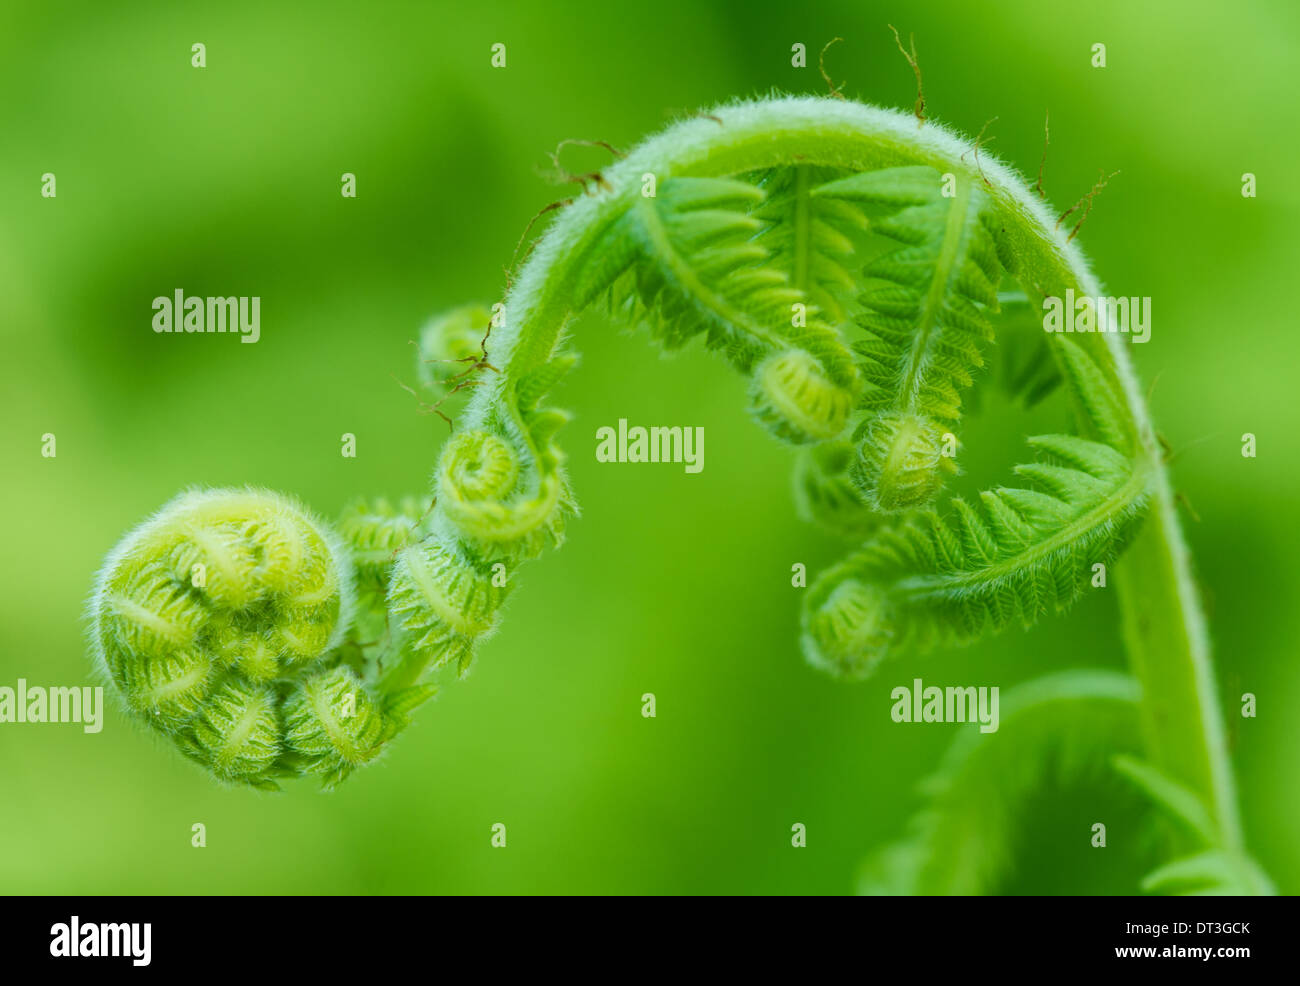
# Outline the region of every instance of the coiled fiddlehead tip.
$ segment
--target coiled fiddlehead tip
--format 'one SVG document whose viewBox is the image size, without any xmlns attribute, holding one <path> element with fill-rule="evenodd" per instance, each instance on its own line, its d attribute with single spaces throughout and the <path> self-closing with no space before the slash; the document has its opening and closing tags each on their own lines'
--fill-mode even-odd
<svg viewBox="0 0 1300 986">
<path fill-rule="evenodd" d="M 809 663 L 838 677 L 853 679 L 865 679 L 888 653 L 894 635 L 887 596 L 879 587 L 850 576 L 839 580 L 826 580 L 814 586 L 805 598 L 801 642 L 803 652 Z"/>
<path fill-rule="evenodd" d="M 456 433 L 444 447 L 434 478 L 439 508 L 465 540 L 491 551 L 529 558 L 539 552 L 547 536 L 557 544 L 562 539 L 565 513 L 573 510 L 559 465 L 560 453 L 540 429 L 533 434 L 546 450 L 539 458 L 546 466 L 530 489 L 524 481 L 519 454 L 509 440 L 487 430 L 475 429 Z M 566 419 L 562 412 L 535 412 L 533 418 L 556 427 Z"/>
<path fill-rule="evenodd" d="M 755 368 L 750 385 L 750 412 L 778 438 L 794 444 L 804 444 L 833 439 L 845 429 L 854 404 L 854 394 L 831 380 L 816 357 L 803 349 L 792 349 L 770 355 Z"/>
<path fill-rule="evenodd" d="M 514 489 L 519 475 L 518 459 L 514 450 L 505 440 L 487 431 L 471 430 L 459 432 L 450 439 L 444 451 L 439 465 L 438 488 L 444 505 L 477 504 L 486 501 L 500 501 Z"/>
<path fill-rule="evenodd" d="M 864 422 L 856 460 L 852 469 L 852 478 L 861 495 L 872 508 L 883 513 L 895 513 L 926 505 L 933 501 L 942 487 L 944 474 L 956 472 L 953 458 L 942 456 L 942 433 L 932 420 L 922 415 L 899 412 L 884 412 Z"/>
<path fill-rule="evenodd" d="M 93 651 L 132 715 L 164 734 L 185 754 L 221 780 L 273 790 L 278 778 L 314 774 L 331 783 L 373 757 L 406 720 L 385 713 L 384 704 L 342 660 L 343 644 L 353 618 L 353 569 L 342 540 L 295 501 L 271 491 L 221 489 L 184 493 L 127 535 L 105 560 L 89 605 Z"/>
</svg>

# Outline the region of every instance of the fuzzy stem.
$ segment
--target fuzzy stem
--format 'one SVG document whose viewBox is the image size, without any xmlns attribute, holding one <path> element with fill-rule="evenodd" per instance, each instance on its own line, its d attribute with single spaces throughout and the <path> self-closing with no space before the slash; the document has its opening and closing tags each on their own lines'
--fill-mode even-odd
<svg viewBox="0 0 1300 986">
<path fill-rule="evenodd" d="M 518 431 L 511 400 L 513 386 L 522 373 L 549 358 L 572 311 L 566 294 L 598 233 L 635 202 L 642 174 L 723 176 L 794 163 L 861 170 L 921 163 L 982 183 L 999 207 L 1002 239 L 1015 255 L 1019 281 L 1045 296 L 1062 295 L 1067 287 L 1094 298 L 1104 293 L 1082 253 L 1015 172 L 986 155 L 969 162 L 971 143 L 929 120 L 919 130 L 912 116 L 841 100 L 801 97 L 726 105 L 670 128 L 603 173 L 608 192 L 578 200 L 549 228 L 507 299 L 510 328 L 492 337 L 490 359 L 506 372 L 477 392 L 466 417 L 472 427 L 496 417 L 510 431 Z M 1214 815 L 1225 849 L 1241 848 L 1241 829 L 1205 626 L 1161 453 L 1124 341 L 1115 331 L 1075 336 L 1124 393 L 1132 454 L 1146 462 L 1151 479 L 1152 514 L 1116 569 L 1125 641 L 1133 669 L 1142 685 L 1146 742 L 1151 763 L 1200 795 Z"/>
<path fill-rule="evenodd" d="M 1151 762 L 1201 795 L 1215 819 L 1224 849 L 1241 850 L 1242 842 L 1232 771 L 1228 758 L 1215 678 L 1188 556 L 1168 487 L 1162 476 L 1162 489 L 1153 500 L 1151 516 L 1116 567 L 1123 630 L 1132 670 L 1143 686 L 1142 710 L 1144 734 Z"/>
</svg>

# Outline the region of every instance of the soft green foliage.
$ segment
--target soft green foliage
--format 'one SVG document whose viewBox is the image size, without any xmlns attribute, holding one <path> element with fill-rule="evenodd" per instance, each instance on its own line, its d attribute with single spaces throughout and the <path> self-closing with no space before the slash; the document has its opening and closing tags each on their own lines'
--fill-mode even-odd
<svg viewBox="0 0 1300 986">
<path fill-rule="evenodd" d="M 556 219 L 531 250 L 499 307 L 470 306 L 431 321 L 420 342 L 426 384 L 474 391 L 434 469 L 431 509 L 356 506 L 343 522 L 358 574 L 334 538 L 297 511 L 293 529 L 318 549 L 291 558 L 261 522 L 257 502 L 217 493 L 226 526 L 178 536 L 177 544 L 211 559 L 216 578 L 201 613 L 167 579 L 167 553 L 136 533 L 109 560 L 95 610 L 110 613 L 117 597 L 148 600 L 147 615 L 109 631 L 119 665 L 159 660 L 154 677 L 116 678 L 128 699 L 219 777 L 266 784 L 284 772 L 315 773 L 333 783 L 378 753 L 432 687 L 419 683 L 428 669 L 453 664 L 465 674 L 481 641 L 494 630 L 520 564 L 559 543 L 576 508 L 556 437 L 569 415 L 542 402 L 576 362 L 563 343 L 573 318 L 600 302 L 671 350 L 699 337 L 749 378 L 749 412 L 778 439 L 804 448 L 797 478 L 801 506 L 823 522 L 864 540 L 845 560 L 822 571 L 804 598 L 803 650 L 812 664 L 846 677 L 866 677 L 885 659 L 1030 624 L 1076 600 L 1097 565 L 1109 565 L 1144 531 L 1136 569 L 1175 586 L 1176 607 L 1130 634 L 1139 672 L 1159 665 L 1206 700 L 1207 649 L 1157 443 L 1126 353 L 1113 332 L 1070 339 L 1025 331 L 1025 312 L 1051 292 L 1101 293 L 1080 254 L 1018 177 L 943 129 L 894 113 L 835 99 L 775 98 L 733 104 L 676 124 L 614 164 Z M 968 891 L 987 889 L 1006 859 L 995 850 L 1009 828 L 1007 808 L 1042 772 L 1016 773 L 999 739 L 953 755 L 935 786 L 936 805 L 914 840 L 883 864 L 882 887 Z M 1005 322 L 1018 322 L 1016 354 L 1004 381 L 1029 405 L 1065 379 L 1080 433 L 1030 437 L 1035 456 L 1011 470 L 1025 485 L 939 503 L 944 484 L 953 474 L 962 406 Z M 1057 747 L 1066 766 L 1095 763 L 1102 750 L 1137 749 L 1133 683 L 1098 672 L 1030 684 L 1005 725 L 1020 763 L 1042 766 L 1041 751 Z M 1183 711 L 1176 724 L 1195 738 L 1181 766 L 1206 779 L 1217 852 L 1153 874 L 1153 886 L 1199 880 L 1243 855 L 1217 719 Z M 1000 790 L 984 813 L 969 811 L 976 791 Z M 340 718 L 335 704 L 357 693 L 354 716 Z M 353 578 L 360 586 L 362 618 L 352 619 Z"/>
<path fill-rule="evenodd" d="M 866 214 L 850 200 L 817 196 L 819 188 L 837 176 L 837 170 L 797 165 L 774 168 L 756 180 L 765 197 L 752 208 L 752 215 L 762 223 L 756 239 L 771 253 L 771 264 L 785 273 L 791 286 L 799 290 L 827 321 L 841 328 L 850 316 L 846 301 L 855 294 L 859 283 L 854 241 L 869 228 Z"/>
<path fill-rule="evenodd" d="M 1028 627 L 1047 612 L 1063 610 L 1088 587 L 1095 565 L 1110 565 L 1146 506 L 1148 479 L 1146 469 L 1120 451 L 1127 446 L 1117 399 L 1110 383 L 1083 349 L 1062 339 L 1059 346 L 1072 394 L 1086 424 L 1113 445 L 1067 435 L 1042 435 L 1027 440 L 1044 460 L 1015 465 L 1014 472 L 1038 488 L 1000 488 L 981 492 L 978 506 L 953 497 L 949 517 L 932 510 L 915 511 L 904 520 L 879 527 L 855 554 L 822 574 L 804 599 L 804 652 L 812 663 L 848 677 L 863 677 L 888 653 L 900 649 L 923 650 L 942 642 L 965 642 L 1015 623 Z M 896 428 L 882 438 L 888 449 L 899 445 Z M 866 430 L 866 443 L 880 437 L 880 427 Z M 893 419 L 888 413 L 870 422 Z"/>
<path fill-rule="evenodd" d="M 1133 678 L 1112 672 L 1079 670 L 1047 675 L 1005 694 L 1001 704 L 1001 723 L 998 732 L 984 734 L 972 725 L 953 744 L 937 772 L 920 785 L 927 806 L 912 819 L 907 839 L 883 848 L 864 864 L 859 891 L 870 894 L 980 894 L 994 892 L 1015 865 L 1018 815 L 1024 802 L 1051 777 L 1066 783 L 1107 774 L 1107 752 L 1140 749 L 1138 707 L 1141 692 Z"/>
<path fill-rule="evenodd" d="M 1191 849 L 1188 854 L 1156 868 L 1142 880 L 1142 890 L 1150 893 L 1219 896 L 1271 895 L 1277 892 L 1268 877 L 1249 855 L 1232 846 L 1210 808 L 1199 795 L 1150 764 L 1129 755 L 1121 754 L 1112 758 L 1115 769 L 1140 789 L 1164 817 L 1180 830 Z"/>
<path fill-rule="evenodd" d="M 943 177 L 934 168 L 919 166 L 865 172 L 825 184 L 814 192 L 816 197 L 851 201 L 872 216 L 871 230 L 902 245 L 873 257 L 863 270 L 867 285 L 859 300 L 863 310 L 858 319 L 868 336 L 855 344 L 869 386 L 860 403 L 869 413 L 860 427 L 862 459 L 855 476 L 867 499 L 879 510 L 894 513 L 931 502 L 942 483 L 939 444 L 942 429 L 955 429 L 960 417 L 961 394 L 983 363 L 980 346 L 993 338 L 985 309 L 996 310 L 1001 272 L 989 199 L 975 179 L 952 180 L 949 195 Z"/>
</svg>

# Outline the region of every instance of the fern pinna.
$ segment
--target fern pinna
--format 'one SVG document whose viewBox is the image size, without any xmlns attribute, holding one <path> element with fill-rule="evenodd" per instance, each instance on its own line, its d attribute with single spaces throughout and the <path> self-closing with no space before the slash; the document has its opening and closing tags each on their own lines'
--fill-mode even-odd
<svg viewBox="0 0 1300 986">
<path fill-rule="evenodd" d="M 1157 439 L 1121 338 L 1113 332 L 1046 336 L 1032 316 L 1045 298 L 1101 293 L 1077 247 L 1017 175 L 936 123 L 841 99 L 771 98 L 727 104 L 669 127 L 605 170 L 585 194 L 556 212 L 500 304 L 461 307 L 432 322 L 420 340 L 426 384 L 451 390 L 475 384 L 434 472 L 430 502 L 356 504 L 333 534 L 296 504 L 255 490 L 187 494 L 155 516 L 108 557 L 92 605 L 94 646 L 129 707 L 221 779 L 271 787 L 282 777 L 315 774 L 332 784 L 379 753 L 433 689 L 422 681 L 431 667 L 469 669 L 523 563 L 560 542 L 576 508 L 557 438 L 568 416 L 547 403 L 548 392 L 577 362 L 567 343 L 570 321 L 591 307 L 646 325 L 661 347 L 677 348 L 698 337 L 749 378 L 749 411 L 777 439 L 797 446 L 796 500 L 809 516 L 857 543 L 842 562 L 823 570 L 804 596 L 802 648 L 813 665 L 859 679 L 885 660 L 966 641 L 1064 609 L 1081 594 L 1095 565 L 1113 563 L 1134 677 L 1055 677 L 1035 689 L 1004 731 L 953 753 L 912 836 L 885 856 L 863 887 L 890 892 L 991 889 L 976 847 L 951 834 L 963 803 L 943 795 L 982 770 L 996 786 L 998 757 L 1023 736 L 1067 724 L 1108 746 L 1096 729 L 1113 723 L 1119 769 L 1190 837 L 1170 837 L 1187 855 L 1151 876 L 1151 889 L 1268 888 L 1244 854 L 1206 635 Z M 1012 388 L 1032 404 L 1063 380 L 1076 414 L 1077 434 L 1034 435 L 1013 484 L 964 498 L 943 495 L 956 467 L 963 412 L 995 347 Z M 935 867 L 965 875 L 936 881 Z"/>
</svg>

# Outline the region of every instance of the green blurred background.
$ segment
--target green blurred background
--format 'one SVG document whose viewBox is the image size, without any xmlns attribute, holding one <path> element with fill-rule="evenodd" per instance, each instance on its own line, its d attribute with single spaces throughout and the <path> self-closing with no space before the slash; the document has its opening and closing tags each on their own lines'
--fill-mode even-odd
<svg viewBox="0 0 1300 986">
<path fill-rule="evenodd" d="M 0 17 L 0 353 L 4 531 L 0 589 L 0 685 L 88 682 L 80 609 L 101 557 L 125 530 L 185 486 L 252 483 L 293 492 L 331 518 L 354 495 L 421 491 L 447 430 L 392 379 L 414 382 L 412 338 L 431 312 L 467 301 L 495 301 L 524 223 L 545 203 L 569 194 L 540 175 L 561 138 L 596 138 L 624 148 L 685 111 L 768 89 L 824 93 L 815 52 L 837 34 L 827 65 L 851 96 L 910 110 L 915 84 L 885 25 L 915 32 L 932 115 L 972 134 L 993 116 L 991 150 L 1030 175 L 1037 171 L 1046 108 L 1053 124 L 1044 182 L 1058 208 L 1075 201 L 1104 169 L 1122 171 L 1098 200 L 1081 240 L 1113 293 L 1153 296 L 1153 342 L 1133 350 L 1163 432 L 1180 453 L 1173 477 L 1201 519 L 1187 525 L 1209 609 L 1251 846 L 1284 892 L 1300 890 L 1300 702 L 1295 398 L 1296 44 L 1300 21 L 1294 3 L 791 3 L 265 4 L 7 5 Z M 827 564 L 843 549 L 795 518 L 788 475 L 792 456 L 745 417 L 742 380 L 698 349 L 664 361 L 644 339 L 588 316 L 576 328 L 584 364 L 557 396 L 577 417 L 562 437 L 584 513 L 564 549 L 523 570 L 503 626 L 465 683 L 450 682 L 381 761 L 326 796 L 304 781 L 278 796 L 224 789 L 113 709 L 99 736 L 72 725 L 0 725 L 0 891 L 28 893 L 849 892 L 862 856 L 899 832 L 955 727 L 893 725 L 888 691 L 918 674 L 930 682 L 1004 685 L 1073 665 L 1122 666 L 1113 601 L 1098 592 L 1065 617 L 967 649 L 891 665 L 863 686 L 834 683 L 801 662 L 790 563 Z M 1140 869 L 1087 847 L 1087 825 L 1131 808 L 1114 784 L 1028 806 L 1010 890 L 1132 892 Z M 594 429 L 617 421 L 705 426 L 706 470 L 695 477 L 674 466 L 596 466 Z M 262 341 L 154 335 L 150 300 L 180 287 L 195 295 L 260 295 Z M 1013 461 L 1026 428 L 1006 414 L 966 436 L 988 461 Z M 1236 715 L 1241 692 L 1258 695 L 1258 719 Z M 577 171 L 605 160 L 580 149 L 565 161 Z M 792 43 L 808 45 L 811 68 L 790 67 Z M 358 198 L 339 196 L 340 173 L 357 174 Z M 494 822 L 508 825 L 508 849 L 489 848 Z M 341 433 L 358 435 L 357 459 L 339 456 Z M 492 43 L 507 43 L 508 67 L 489 67 Z M 641 693 L 657 694 L 658 718 L 640 717 Z M 807 824 L 808 848 L 790 848 L 792 823 Z M 1108 44 L 1108 67 L 1090 67 L 1092 43 Z M 207 44 L 207 68 L 190 67 L 191 43 Z M 1239 455 L 1245 431 L 1258 435 L 1258 459 Z M 39 197 L 44 172 L 57 174 L 58 198 Z M 206 824 L 208 848 L 190 848 L 192 823 Z M 1245 171 L 1258 175 L 1259 198 L 1240 196 Z M 40 458 L 44 432 L 57 434 L 58 458 Z"/>
</svg>

